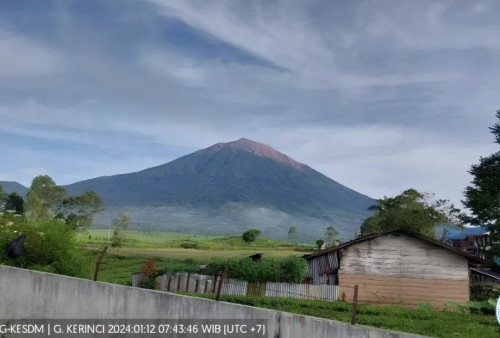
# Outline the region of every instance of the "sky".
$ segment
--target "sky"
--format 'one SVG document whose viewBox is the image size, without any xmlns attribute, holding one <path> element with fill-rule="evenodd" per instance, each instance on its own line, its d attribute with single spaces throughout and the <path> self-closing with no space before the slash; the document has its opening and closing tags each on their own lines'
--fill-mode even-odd
<svg viewBox="0 0 500 338">
<path fill-rule="evenodd" d="M 495 121 L 495 111 L 500 108 L 500 1 L 371 1 L 309 0 L 215 1 L 34 0 L 0 1 L 0 180 L 17 181 L 28 187 L 33 177 L 47 173 L 60 185 L 105 175 L 132 172 L 164 163 L 213 144 L 245 138 L 265 143 L 352 189 L 374 198 L 396 195 L 409 188 L 433 193 L 461 207 L 462 191 L 470 183 L 469 166 L 499 149 L 488 129 Z"/>
</svg>

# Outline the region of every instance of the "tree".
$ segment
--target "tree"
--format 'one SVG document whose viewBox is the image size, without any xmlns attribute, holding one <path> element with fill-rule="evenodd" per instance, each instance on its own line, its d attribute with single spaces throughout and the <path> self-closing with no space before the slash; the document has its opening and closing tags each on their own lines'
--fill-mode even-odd
<svg viewBox="0 0 500 338">
<path fill-rule="evenodd" d="M 315 240 L 317 241 L 315 242 L 318 248 L 318 251 L 322 249 L 321 248 L 325 242 L 324 241 L 323 239 L 317 239 L 319 240 Z"/>
<path fill-rule="evenodd" d="M 24 202 L 23 198 L 16 193 L 14 192 L 13 192 L 6 196 L 4 208 L 6 210 L 12 210 L 17 214 L 24 214 Z"/>
<path fill-rule="evenodd" d="M 295 226 L 291 226 L 288 233 L 288 238 L 291 242 L 292 244 L 297 245 L 297 230 Z"/>
<path fill-rule="evenodd" d="M 111 241 L 111 245 L 115 247 L 118 247 L 122 245 L 124 239 L 121 232 L 123 230 L 127 230 L 131 224 L 132 220 L 130 216 L 126 213 L 122 211 L 119 211 L 117 217 L 114 218 L 111 222 L 111 228 L 112 226 L 114 230 L 113 233 L 113 237 Z"/>
<path fill-rule="evenodd" d="M 339 233 L 335 228 L 334 226 L 328 226 L 324 235 L 326 245 L 330 247 L 333 246 L 336 239 L 339 234 Z"/>
<path fill-rule="evenodd" d="M 103 201 L 95 191 L 90 190 L 81 195 L 72 196 L 63 200 L 61 207 L 61 212 L 66 221 L 66 224 L 74 229 L 80 229 L 78 228 L 88 229 L 93 226 L 93 218 L 94 214 L 99 213 L 103 211 L 102 205 Z"/>
<path fill-rule="evenodd" d="M 475 225 L 489 225 L 491 238 L 492 242 L 498 242 L 500 239 L 500 152 L 497 152 L 487 157 L 481 157 L 478 164 L 474 164 L 469 171 L 473 178 L 470 186 L 467 186 L 464 192 L 465 198 L 462 202 L 464 206 L 470 210 L 472 215 L 464 217 L 464 220 Z M 490 132 L 494 135 L 495 143 L 500 144 L 500 121 L 498 121 L 490 128 Z M 500 246 L 496 244 L 493 248 L 494 254 L 500 255 Z M 500 110 L 497 110 L 495 117 L 500 120 Z"/>
<path fill-rule="evenodd" d="M 242 238 L 245 242 L 250 243 L 254 243 L 255 241 L 261 233 L 262 232 L 258 229 L 249 229 L 243 233 Z"/>
<path fill-rule="evenodd" d="M 34 178 L 28 192 L 25 208 L 28 213 L 30 218 L 36 221 L 38 220 L 49 219 L 53 217 L 56 213 L 56 206 L 63 201 L 66 194 L 66 188 L 56 185 L 52 178 L 47 175 L 41 175 Z"/>
<path fill-rule="evenodd" d="M 361 234 L 366 235 L 372 233 L 376 233 L 389 231 L 397 229 L 402 229 L 420 233 L 432 238 L 435 238 L 434 225 L 441 223 L 451 223 L 456 225 L 460 225 L 460 210 L 456 208 L 446 200 L 441 199 L 434 202 L 430 202 L 434 195 L 421 193 L 414 189 L 408 189 L 401 194 L 395 197 L 386 197 L 378 200 L 378 205 L 369 208 L 378 212 L 365 220 L 361 226 Z"/>
<path fill-rule="evenodd" d="M 3 210 L 4 209 L 5 195 L 5 194 L 3 190 L 3 187 L 0 183 L 0 210 Z"/>
<path fill-rule="evenodd" d="M 115 230 L 127 230 L 131 224 L 132 220 L 130 216 L 126 213 L 122 211 L 119 211 L 118 215 L 112 220 L 111 225 Z"/>
</svg>

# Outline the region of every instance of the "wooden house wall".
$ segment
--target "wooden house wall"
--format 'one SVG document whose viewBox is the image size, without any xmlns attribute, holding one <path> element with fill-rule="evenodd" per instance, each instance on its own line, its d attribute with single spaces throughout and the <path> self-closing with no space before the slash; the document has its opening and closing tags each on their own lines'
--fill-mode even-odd
<svg viewBox="0 0 500 338">
<path fill-rule="evenodd" d="M 427 302 L 436 307 L 444 307 L 444 302 L 449 301 L 463 303 L 469 300 L 469 281 L 468 262 L 466 258 L 442 248 L 405 234 L 391 234 L 358 243 L 341 250 L 339 272 L 340 298 L 345 297 L 346 301 L 352 300 L 353 286 L 357 284 L 359 288 L 359 302 L 364 303 L 371 303 L 384 305 L 395 304 L 402 304 L 416 306 L 422 302 Z"/>
</svg>

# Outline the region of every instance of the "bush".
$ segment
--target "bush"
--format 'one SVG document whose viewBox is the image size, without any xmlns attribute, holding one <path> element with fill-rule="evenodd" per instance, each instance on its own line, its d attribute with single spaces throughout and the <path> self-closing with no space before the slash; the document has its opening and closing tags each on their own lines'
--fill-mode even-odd
<svg viewBox="0 0 500 338">
<path fill-rule="evenodd" d="M 290 256 L 286 258 L 281 267 L 281 280 L 288 283 L 302 283 L 306 277 L 308 268 L 306 260 L 300 257 L 296 256 Z"/>
<path fill-rule="evenodd" d="M 159 285 L 159 283 L 157 279 L 158 274 L 158 270 L 157 270 L 154 262 L 151 258 L 145 263 L 143 264 L 141 270 L 144 274 L 144 278 L 140 281 L 139 286 L 139 287 L 149 289 L 158 289 Z"/>
<path fill-rule="evenodd" d="M 10 242 L 22 235 L 26 236 L 22 252 L 19 257 L 14 259 L 8 258 L 2 253 L 0 260 L 1 264 L 78 277 L 90 277 L 92 269 L 91 264 L 87 262 L 81 252 L 76 247 L 75 231 L 66 226 L 63 220 L 55 219 L 39 222 L 35 222 L 22 217 L 3 213 L 0 217 L 0 246 L 3 252 Z"/>
<path fill-rule="evenodd" d="M 196 242 L 184 242 L 180 244 L 181 247 L 187 249 L 198 249 L 198 243 Z"/>
<path fill-rule="evenodd" d="M 120 247 L 123 245 L 123 241 L 124 241 L 123 237 L 119 231 L 115 229 L 113 233 L 113 236 L 111 242 L 111 246 L 114 247 Z"/>
<path fill-rule="evenodd" d="M 212 261 L 203 272 L 205 274 L 218 274 L 228 265 L 228 277 L 241 280 L 245 280 L 249 282 L 276 282 L 301 283 L 307 275 L 307 264 L 305 260 L 296 256 L 290 256 L 281 262 L 275 259 L 265 258 L 258 262 L 253 262 L 250 258 L 232 259 L 217 259 Z"/>
</svg>

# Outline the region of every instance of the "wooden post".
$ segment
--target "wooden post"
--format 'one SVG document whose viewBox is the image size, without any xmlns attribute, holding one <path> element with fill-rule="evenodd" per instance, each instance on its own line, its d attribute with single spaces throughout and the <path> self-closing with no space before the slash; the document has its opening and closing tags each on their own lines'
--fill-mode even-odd
<svg viewBox="0 0 500 338">
<path fill-rule="evenodd" d="M 93 281 L 97 281 L 99 269 L 100 269 L 100 265 L 105 253 L 106 253 L 107 249 L 107 246 L 105 246 L 98 259 L 96 263 L 95 273 L 94 274 Z"/>
<path fill-rule="evenodd" d="M 199 283 L 199 279 L 196 279 L 195 284 L 195 288 L 194 292 L 197 293 L 198 293 Z"/>
<path fill-rule="evenodd" d="M 167 291 L 170 292 L 170 289 L 172 276 L 169 276 L 168 278 Z"/>
<path fill-rule="evenodd" d="M 177 290 L 175 291 L 179 292 L 180 290 L 180 285 L 181 279 L 179 274 L 176 275 L 178 276 L 176 276 L 178 280 L 177 281 Z"/>
<path fill-rule="evenodd" d="M 352 307 L 353 305 L 352 311 L 351 324 L 355 324 L 357 319 L 356 317 L 357 315 L 357 311 L 358 293 L 358 285 L 355 285 L 354 288 L 354 295 L 353 302 Z"/>
<path fill-rule="evenodd" d="M 188 273 L 186 284 L 186 292 L 190 291 L 189 290 L 189 285 L 191 273 Z"/>
<path fill-rule="evenodd" d="M 225 266 L 224 270 L 223 270 L 221 278 L 220 278 L 218 287 L 215 301 L 220 301 L 222 287 L 226 277 L 228 270 L 228 266 Z"/>
<path fill-rule="evenodd" d="M 213 280 L 212 291 L 214 294 L 216 290 L 217 275 L 215 273 L 213 276 Z"/>
<path fill-rule="evenodd" d="M 205 281 L 204 292 L 205 293 L 207 293 L 208 285 L 208 280 L 207 279 L 203 280 Z"/>
</svg>

